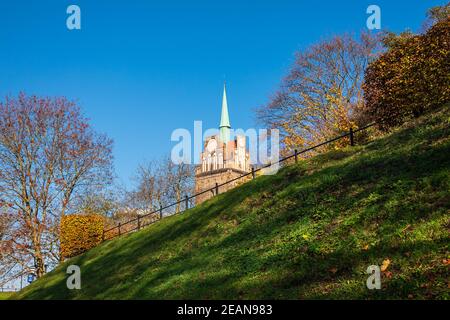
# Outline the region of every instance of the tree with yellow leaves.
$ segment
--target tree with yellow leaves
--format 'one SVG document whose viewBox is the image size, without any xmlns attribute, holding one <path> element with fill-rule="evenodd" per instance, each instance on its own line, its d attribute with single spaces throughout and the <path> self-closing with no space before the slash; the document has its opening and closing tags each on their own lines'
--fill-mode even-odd
<svg viewBox="0 0 450 320">
<path fill-rule="evenodd" d="M 337 36 L 309 47 L 303 52 L 296 53 L 296 59 L 288 74 L 284 79 L 278 92 L 273 96 L 268 104 L 257 109 L 257 117 L 260 123 L 270 128 L 276 128 L 280 130 L 282 149 L 286 153 L 293 149 L 311 146 L 329 139 L 348 131 L 351 127 L 355 128 L 364 124 L 364 119 L 360 118 L 358 112 L 364 103 L 361 85 L 366 67 L 379 49 L 377 38 L 364 32 L 358 40 L 349 35 Z M 348 142 L 343 140 L 323 148 L 333 148 L 340 147 Z"/>
</svg>

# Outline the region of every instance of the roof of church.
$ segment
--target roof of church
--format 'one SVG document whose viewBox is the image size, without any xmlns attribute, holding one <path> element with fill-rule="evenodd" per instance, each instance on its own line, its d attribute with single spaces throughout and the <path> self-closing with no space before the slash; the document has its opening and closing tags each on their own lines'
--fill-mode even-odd
<svg viewBox="0 0 450 320">
<path fill-rule="evenodd" d="M 224 83 L 223 97 L 222 104 L 221 119 L 220 124 L 220 128 L 225 127 L 231 128 L 230 122 L 229 119 L 228 109 L 226 93 L 226 86 Z"/>
</svg>

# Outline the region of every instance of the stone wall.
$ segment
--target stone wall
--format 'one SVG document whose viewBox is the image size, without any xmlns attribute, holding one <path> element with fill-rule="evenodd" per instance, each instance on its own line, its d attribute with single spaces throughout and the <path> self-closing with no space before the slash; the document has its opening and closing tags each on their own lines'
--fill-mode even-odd
<svg viewBox="0 0 450 320">
<path fill-rule="evenodd" d="M 216 183 L 219 184 L 225 183 L 225 182 L 238 177 L 246 173 L 246 172 L 234 169 L 228 168 L 220 169 L 202 173 L 196 175 L 195 192 L 196 193 L 215 187 Z M 225 192 L 251 179 L 251 173 L 250 175 L 232 182 L 223 186 L 219 187 L 219 193 Z M 195 197 L 195 204 L 197 205 L 211 198 L 215 195 L 215 190 L 206 192 L 199 196 Z"/>
</svg>

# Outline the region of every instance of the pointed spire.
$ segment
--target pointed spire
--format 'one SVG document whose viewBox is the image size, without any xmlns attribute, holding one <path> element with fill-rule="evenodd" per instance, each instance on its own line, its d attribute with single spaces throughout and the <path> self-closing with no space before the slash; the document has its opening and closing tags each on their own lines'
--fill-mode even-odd
<svg viewBox="0 0 450 320">
<path fill-rule="evenodd" d="M 224 83 L 223 95 L 222 106 L 221 119 L 220 123 L 220 127 L 226 127 L 231 128 L 229 119 L 228 110 L 227 100 L 226 91 L 226 84 Z"/>
<path fill-rule="evenodd" d="M 220 137 L 223 142 L 227 143 L 230 139 L 230 130 L 229 130 L 231 127 L 229 119 L 228 109 L 226 93 L 226 83 L 224 83 L 223 95 L 222 104 L 221 118 L 220 125 Z"/>
</svg>

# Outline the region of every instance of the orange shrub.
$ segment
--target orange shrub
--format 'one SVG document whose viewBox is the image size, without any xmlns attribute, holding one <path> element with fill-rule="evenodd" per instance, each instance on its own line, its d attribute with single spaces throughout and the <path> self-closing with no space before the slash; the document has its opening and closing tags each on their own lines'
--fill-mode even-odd
<svg viewBox="0 0 450 320">
<path fill-rule="evenodd" d="M 60 254 L 64 259 L 74 257 L 96 246 L 102 242 L 102 239 L 104 227 L 104 217 L 102 216 L 93 214 L 87 215 L 75 214 L 77 215 L 68 215 L 62 217 L 60 227 Z"/>
</svg>

